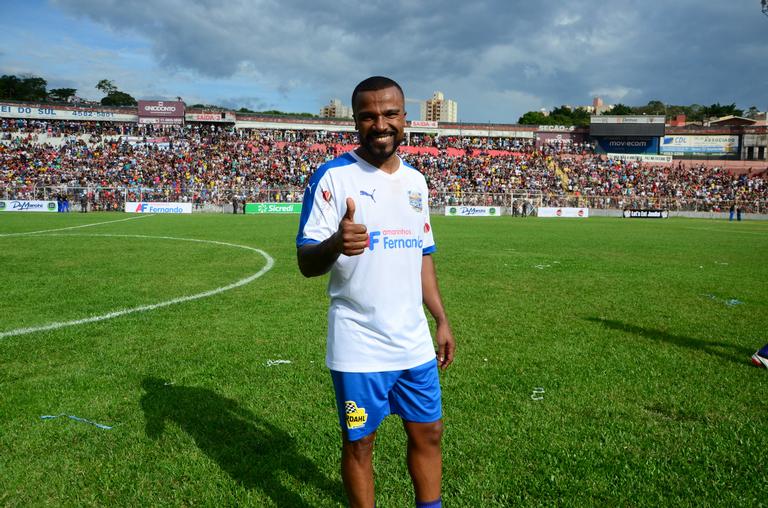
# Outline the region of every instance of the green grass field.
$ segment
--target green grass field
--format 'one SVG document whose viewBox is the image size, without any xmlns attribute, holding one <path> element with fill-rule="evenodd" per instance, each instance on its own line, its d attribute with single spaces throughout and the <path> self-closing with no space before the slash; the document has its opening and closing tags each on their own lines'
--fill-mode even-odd
<svg viewBox="0 0 768 508">
<path fill-rule="evenodd" d="M 0 505 L 205 506 L 337 506 L 345 504 L 338 466 L 340 441 L 330 378 L 325 367 L 326 278 L 304 279 L 296 269 L 294 240 L 298 216 L 151 216 L 81 228 L 72 226 L 134 218 L 125 214 L 4 214 L 0 215 L 2 294 L 0 301 Z M 751 366 L 748 357 L 768 340 L 768 223 L 675 219 L 661 221 L 596 218 L 583 220 L 433 217 L 439 280 L 458 343 L 456 362 L 442 377 L 446 430 L 444 438 L 444 501 L 446 506 L 761 506 L 768 495 L 768 470 L 764 463 L 768 431 L 767 372 Z M 375 458 L 378 507 L 412 507 L 412 493 L 405 465 L 405 437 L 398 419 L 390 416 L 380 430 Z M 39 331 L 28 330 L 197 295 L 253 277 L 267 266 L 267 257 L 253 250 L 188 239 L 208 240 L 259 249 L 275 260 L 272 269 L 248 283 L 208 296 L 101 320 Z M 110 431 L 65 417 L 43 420 L 41 415 L 73 415 L 110 426 Z M 532 400 L 534 387 L 543 387 L 543 400 Z M 269 360 L 291 361 L 269 367 Z"/>
</svg>

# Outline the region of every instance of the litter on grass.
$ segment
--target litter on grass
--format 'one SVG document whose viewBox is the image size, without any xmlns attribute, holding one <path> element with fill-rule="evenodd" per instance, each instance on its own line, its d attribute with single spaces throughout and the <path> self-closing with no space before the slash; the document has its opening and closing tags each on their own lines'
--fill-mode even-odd
<svg viewBox="0 0 768 508">
<path fill-rule="evenodd" d="M 269 367 L 282 364 L 289 364 L 293 363 L 289 360 L 277 359 L 275 360 L 267 360 L 266 365 L 268 367 Z"/>
<path fill-rule="evenodd" d="M 89 420 L 72 415 L 62 414 L 57 415 L 43 415 L 39 418 L 46 420 L 62 417 L 66 417 L 73 420 L 84 423 L 92 425 L 105 430 L 111 430 L 112 427 Z"/>
<path fill-rule="evenodd" d="M 531 399 L 534 400 L 543 400 L 543 395 L 545 391 L 543 387 L 535 387 L 533 388 L 533 392 L 531 395 Z"/>
<path fill-rule="evenodd" d="M 744 302 L 734 298 L 728 299 L 722 299 L 712 294 L 704 294 L 703 296 L 710 299 L 714 301 L 721 301 L 727 306 L 732 307 L 738 305 L 744 304 Z"/>
<path fill-rule="evenodd" d="M 551 267 L 551 265 L 547 264 L 541 264 L 539 265 L 535 265 L 534 267 L 538 269 L 543 270 L 543 269 Z"/>
</svg>

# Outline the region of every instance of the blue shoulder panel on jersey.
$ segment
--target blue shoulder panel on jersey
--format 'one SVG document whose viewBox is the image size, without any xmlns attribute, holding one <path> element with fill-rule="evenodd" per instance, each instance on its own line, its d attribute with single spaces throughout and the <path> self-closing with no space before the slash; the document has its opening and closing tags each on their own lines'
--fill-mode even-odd
<svg viewBox="0 0 768 508">
<path fill-rule="evenodd" d="M 318 169 L 311 177 L 308 185 L 305 191 L 303 199 L 299 228 L 296 240 L 297 247 L 307 244 L 313 244 L 320 242 L 303 236 L 304 228 L 309 218 L 317 189 L 317 185 L 321 179 L 329 169 L 340 167 L 355 163 L 357 162 L 350 153 L 346 153 L 322 165 Z"/>
<path fill-rule="evenodd" d="M 403 166 L 414 170 L 418 172 L 421 172 L 413 166 L 411 165 L 401 158 L 401 163 L 402 161 Z"/>
</svg>

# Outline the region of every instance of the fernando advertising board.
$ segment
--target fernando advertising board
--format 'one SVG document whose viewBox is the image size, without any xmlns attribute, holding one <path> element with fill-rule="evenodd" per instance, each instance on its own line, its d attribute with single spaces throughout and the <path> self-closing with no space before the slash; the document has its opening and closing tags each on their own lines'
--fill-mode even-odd
<svg viewBox="0 0 768 508">
<path fill-rule="evenodd" d="M 495 217 L 501 215 L 501 207 L 477 206 L 445 206 L 445 216 L 460 216 L 483 217 Z"/>
<path fill-rule="evenodd" d="M 164 202 L 125 202 L 125 212 L 130 213 L 141 213 L 164 214 L 192 214 L 192 203 Z"/>
<path fill-rule="evenodd" d="M 0 212 L 57 212 L 57 201 L 22 200 L 0 200 Z"/>
<path fill-rule="evenodd" d="M 685 135 L 679 136 L 666 136 L 661 138 L 660 149 L 660 153 L 670 155 L 676 155 L 680 156 L 689 155 L 722 156 L 734 156 L 738 155 L 739 139 L 738 135 L 711 135 L 709 136 Z"/>
<path fill-rule="evenodd" d="M 589 208 L 565 207 L 538 207 L 537 217 L 558 218 L 587 218 L 589 215 Z"/>
<path fill-rule="evenodd" d="M 245 214 L 297 214 L 301 213 L 302 203 L 246 203 L 245 210 Z"/>
</svg>

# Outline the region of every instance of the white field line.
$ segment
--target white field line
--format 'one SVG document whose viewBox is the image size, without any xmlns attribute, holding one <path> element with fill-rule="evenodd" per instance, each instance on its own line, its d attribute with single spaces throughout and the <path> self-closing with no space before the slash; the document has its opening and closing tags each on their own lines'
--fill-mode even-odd
<svg viewBox="0 0 768 508">
<path fill-rule="evenodd" d="M 35 327 L 21 328 L 0 333 L 0 339 L 8 337 L 21 335 L 102 321 L 133 313 L 149 311 L 168 306 L 208 297 L 245 285 L 255 280 L 263 275 L 273 267 L 274 261 L 270 255 L 262 250 L 247 246 L 218 241 L 171 237 L 163 236 L 104 234 L 55 234 L 46 236 L 78 236 L 113 237 L 173 240 L 212 244 L 243 249 L 255 252 L 265 258 L 266 264 L 261 270 L 245 278 L 239 280 L 231 284 L 193 295 L 185 296 L 153 304 L 145 305 L 127 309 L 123 309 L 104 314 L 71 321 L 55 322 Z"/>
<path fill-rule="evenodd" d="M 699 231 L 708 231 L 721 232 L 731 234 L 736 233 L 749 234 L 753 234 L 757 235 L 764 236 L 768 235 L 768 229 L 765 231 L 745 230 L 735 229 L 727 229 L 705 228 L 689 227 L 685 227 L 685 229 Z"/>
<path fill-rule="evenodd" d="M 0 234 L 0 237 L 18 236 L 39 234 L 53 232 L 89 227 L 106 224 L 116 223 L 125 221 L 134 220 L 151 216 L 153 215 L 139 215 L 141 216 L 132 217 L 128 218 L 89 224 L 54 229 L 37 231 L 17 233 L 12 233 Z"/>
</svg>

